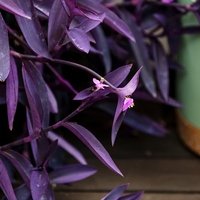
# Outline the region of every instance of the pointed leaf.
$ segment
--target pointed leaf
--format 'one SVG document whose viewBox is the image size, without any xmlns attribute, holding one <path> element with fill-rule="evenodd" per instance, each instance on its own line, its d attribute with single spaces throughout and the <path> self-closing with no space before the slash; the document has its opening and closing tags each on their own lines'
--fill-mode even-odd
<svg viewBox="0 0 200 200">
<path fill-rule="evenodd" d="M 29 187 L 30 182 L 30 178 L 31 170 L 33 169 L 33 165 L 31 164 L 29 160 L 28 160 L 22 155 L 15 151 L 11 150 L 7 150 L 7 151 L 2 152 L 2 155 L 8 159 L 16 169 L 19 173 L 20 175 L 23 179 L 27 186 Z"/>
<path fill-rule="evenodd" d="M 5 166 L 2 160 L 0 158 L 0 187 L 4 193 L 6 197 L 10 200 L 17 200 L 12 186 L 11 181 Z"/>
<path fill-rule="evenodd" d="M 144 192 L 137 192 L 135 193 L 126 195 L 118 199 L 119 200 L 142 200 Z"/>
<path fill-rule="evenodd" d="M 92 152 L 96 155 L 99 160 L 109 168 L 120 175 L 122 175 L 122 174 L 116 165 L 113 161 L 109 154 L 105 149 L 103 146 L 96 138 L 93 134 L 83 127 L 75 123 L 71 123 L 65 123 L 63 126 L 68 129 L 78 137 Z"/>
<path fill-rule="evenodd" d="M 42 127 L 46 127 L 48 126 L 49 120 L 49 112 L 50 114 L 49 107 L 49 102 L 48 95 L 47 91 L 46 84 L 39 70 L 30 62 L 25 62 L 25 63 L 22 69 L 24 82 L 26 92 L 30 108 L 31 112 L 31 115 L 33 114 L 32 109 L 36 109 L 39 113 L 40 120 L 42 124 Z M 33 120 L 33 116 L 32 115 L 32 120 Z M 35 108 L 32 107 L 36 106 L 35 107 Z M 40 128 L 42 128 L 41 127 L 37 127 Z"/>
<path fill-rule="evenodd" d="M 105 67 L 105 72 L 107 73 L 111 71 L 112 64 L 111 63 L 111 59 L 110 52 L 108 44 L 107 38 L 106 38 L 104 33 L 100 26 L 98 27 L 97 28 L 93 30 L 94 37 L 96 41 L 96 45 L 98 50 L 102 52 L 102 55 L 103 63 Z"/>
<path fill-rule="evenodd" d="M 127 188 L 128 186 L 128 184 L 124 184 L 126 185 L 122 185 L 118 186 L 115 188 L 104 197 L 100 200 L 118 200 Z"/>
<path fill-rule="evenodd" d="M 56 47 L 56 44 L 57 46 L 63 37 L 64 39 L 65 33 L 65 32 L 69 19 L 68 19 L 69 17 L 66 12 L 61 2 L 61 0 L 56 0 L 58 1 L 54 1 L 49 14 L 48 29 L 48 47 L 49 51 L 53 51 Z"/>
<path fill-rule="evenodd" d="M 66 151 L 71 155 L 78 161 L 82 164 L 85 164 L 83 165 L 87 164 L 86 160 L 85 159 L 81 153 L 81 152 L 77 150 L 74 146 L 65 140 L 65 139 L 50 131 L 51 132 L 48 132 L 47 136 L 51 141 L 58 140 L 58 146 L 59 146 Z"/>
<path fill-rule="evenodd" d="M 33 0 L 34 6 L 38 10 L 44 14 L 44 15 L 49 16 L 49 13 L 51 8 L 54 1 L 55 0 L 41 0 L 43 1 L 39 0 Z"/>
<path fill-rule="evenodd" d="M 31 184 L 30 182 L 31 192 L 33 200 L 40 200 L 44 199 L 53 200 L 55 199 L 54 196 L 53 192 L 51 188 L 48 175 L 46 171 L 45 170 L 39 171 L 41 170 L 33 170 L 31 174 Z"/>
<path fill-rule="evenodd" d="M 50 57 L 47 48 L 47 46 L 44 33 L 43 32 L 42 28 L 38 19 L 35 13 L 34 8 L 32 1 L 33 0 L 20 1 L 22 0 L 13 0 L 24 10 L 26 10 L 27 14 L 31 16 L 31 20 L 27 19 L 17 16 L 16 17 L 18 24 L 28 44 L 32 50 L 36 53 L 41 56 L 48 57 Z"/>
<path fill-rule="evenodd" d="M 139 80 L 139 76 L 141 72 L 141 68 L 142 69 L 141 67 L 134 75 L 130 81 L 122 88 L 118 88 L 119 91 L 121 95 L 125 96 L 123 97 L 128 96 L 129 96 L 133 94 L 133 93 L 136 89 L 138 85 Z"/>
<path fill-rule="evenodd" d="M 125 36 L 131 40 L 134 41 L 134 37 L 129 28 L 124 22 L 124 21 L 119 18 L 116 14 L 101 4 L 96 1 L 90 0 L 78 0 L 79 5 L 82 6 L 87 9 L 97 13 L 105 13 L 105 17 L 104 21 L 105 23 L 116 31 Z"/>
<path fill-rule="evenodd" d="M 167 102 L 169 91 L 169 69 L 167 59 L 167 57 L 161 44 L 156 40 L 154 40 L 153 43 L 153 53 L 156 66 L 156 73 L 158 82 L 158 86 L 160 90 L 162 95 Z"/>
<path fill-rule="evenodd" d="M 112 145 L 114 145 L 116 138 L 118 132 L 124 118 L 126 111 L 123 112 L 122 109 L 123 108 L 124 98 L 121 98 L 119 95 L 118 100 L 117 107 L 115 113 L 113 122 L 112 126 L 111 139 Z"/>
<path fill-rule="evenodd" d="M 0 12 L 0 34 L 1 32 L 0 41 L 0 73 L 0 82 L 5 81 L 5 80 L 8 76 L 10 69 L 10 51 L 9 47 L 8 34 L 7 30 L 6 25 Z"/>
<path fill-rule="evenodd" d="M 6 11 L 11 13 L 14 14 L 18 15 L 22 17 L 24 17 L 28 19 L 31 19 L 31 16 L 30 16 L 25 13 L 24 12 L 16 3 L 11 0 L 0 0 L 0 8 L 6 10 Z"/>
<path fill-rule="evenodd" d="M 70 183 L 82 180 L 91 176 L 97 172 L 97 170 L 91 167 L 86 165 L 76 164 L 72 164 L 63 167 L 59 169 L 57 169 L 49 174 L 50 180 L 51 178 L 51 183 L 56 184 L 63 184 Z"/>
<path fill-rule="evenodd" d="M 18 86 L 19 88 L 18 77 L 17 66 L 16 66 L 14 58 L 11 55 L 11 67 L 10 72 L 6 81 L 6 94 L 7 112 L 9 125 L 9 129 L 12 130 L 13 126 L 13 123 L 17 107 L 18 99 Z"/>
<path fill-rule="evenodd" d="M 85 32 L 80 29 L 76 28 L 74 28 L 67 31 L 67 33 L 69 38 L 76 48 L 77 48 L 82 51 L 86 53 L 89 53 L 90 48 L 90 44 L 88 36 Z"/>
</svg>

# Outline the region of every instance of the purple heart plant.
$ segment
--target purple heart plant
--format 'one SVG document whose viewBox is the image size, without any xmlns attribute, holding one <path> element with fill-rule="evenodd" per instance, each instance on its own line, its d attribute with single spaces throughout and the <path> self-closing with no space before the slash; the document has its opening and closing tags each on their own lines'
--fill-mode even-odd
<svg viewBox="0 0 200 200">
<path fill-rule="evenodd" d="M 122 173 L 100 141 L 85 127 L 77 120 L 79 115 L 84 115 L 85 110 L 98 109 L 112 115 L 114 118 L 111 130 L 111 142 L 113 146 L 122 122 L 132 128 L 152 135 L 163 136 L 166 132 L 166 128 L 146 116 L 135 111 L 134 106 L 140 100 L 152 101 L 172 106 L 180 106 L 170 95 L 170 79 L 171 71 L 179 68 L 174 56 L 177 50 L 179 36 L 182 34 L 199 33 L 200 29 L 196 26 L 182 27 L 179 21 L 183 15 L 192 12 L 200 22 L 200 1 L 186 5 L 167 0 L 154 1 L 150 0 L 123 0 L 119 1 L 111 0 L 0 0 L 0 112 L 0 131 L 1 135 L 0 158 L 0 186 L 4 195 L 3 199 L 13 200 L 20 199 L 23 193 L 23 200 L 55 199 L 51 184 L 67 184 L 82 180 L 96 173 L 96 169 L 88 165 L 84 155 L 73 145 L 68 140 L 68 136 L 59 133 L 71 133 L 76 137 L 107 167 L 123 177 Z M 115 188 L 101 200 L 126 200 L 130 199 L 139 200 L 142 196 L 142 192 L 126 195 L 122 195 L 128 185 L 122 185 Z M 70 164 L 60 157 L 60 151 L 64 157 L 69 153 L 78 163 Z M 12 174 L 13 170 L 18 172 L 20 185 L 15 186 L 12 181 L 17 178 Z M 164 46 L 161 41 L 163 37 L 168 41 Z M 98 124 L 103 125 L 103 120 L 98 119 Z M 104 103 L 104 99 L 109 99 L 109 103 Z"/>
</svg>

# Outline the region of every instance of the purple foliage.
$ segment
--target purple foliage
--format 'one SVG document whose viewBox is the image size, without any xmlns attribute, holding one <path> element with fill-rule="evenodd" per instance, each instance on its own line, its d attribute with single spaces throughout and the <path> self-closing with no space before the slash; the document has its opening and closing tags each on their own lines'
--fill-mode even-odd
<svg viewBox="0 0 200 200">
<path fill-rule="evenodd" d="M 128 127 L 156 136 L 163 136 L 167 131 L 164 126 L 131 108 L 141 100 L 146 102 L 150 101 L 176 107 L 181 106 L 171 95 L 171 72 L 180 68 L 174 57 L 178 48 L 180 35 L 187 34 L 195 34 L 200 32 L 199 26 L 188 26 L 182 27 L 179 22 L 184 14 L 192 12 L 200 23 L 199 0 L 186 6 L 171 0 L 147 1 L 130 1 L 58 0 L 0 0 L 0 56 L 0 105 L 5 108 L 6 112 L 1 113 L 1 119 L 7 119 L 8 130 L 0 130 L 0 133 L 8 134 L 13 131 L 12 142 L 1 141 L 0 152 L 0 187 L 5 195 L 4 199 L 14 200 L 19 199 L 54 199 L 52 184 L 61 184 L 70 183 L 82 180 L 96 173 L 95 169 L 87 164 L 87 161 L 83 154 L 75 145 L 70 143 L 70 135 L 65 132 L 70 132 L 76 137 L 107 167 L 118 174 L 123 175 L 105 148 L 94 134 L 89 131 L 89 127 L 79 125 L 79 114 L 84 115 L 84 111 L 98 101 L 101 103 L 97 107 L 113 116 L 114 120 L 111 126 L 111 141 L 114 145 L 120 127 L 123 121 Z M 103 200 L 139 200 L 142 195 L 141 191 L 135 194 L 122 195 L 128 185 L 121 185 L 112 190 Z M 8 161 L 16 170 L 21 178 L 19 180 L 20 186 L 14 189 L 12 185 L 12 180 L 5 165 L 4 160 Z M 79 163 L 73 165 L 66 161 L 68 153 Z M 105 122 L 98 118 L 98 112 L 90 118 L 98 119 L 99 127 Z M 60 147 L 65 161 L 56 155 Z M 168 49 L 162 42 L 162 38 L 166 38 Z M 110 103 L 102 103 L 105 98 L 109 98 Z M 51 160 L 56 160 L 57 164 L 53 165 Z M 133 60 L 134 66 L 128 63 Z M 20 149 L 12 149 L 18 145 Z M 113 105 L 117 104 L 116 111 Z M 63 131 L 62 137 L 59 131 Z"/>
</svg>

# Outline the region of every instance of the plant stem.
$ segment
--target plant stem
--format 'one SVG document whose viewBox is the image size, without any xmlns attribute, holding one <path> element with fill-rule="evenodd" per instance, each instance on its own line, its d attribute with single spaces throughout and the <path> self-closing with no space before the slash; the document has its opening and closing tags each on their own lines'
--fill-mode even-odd
<svg viewBox="0 0 200 200">
<path fill-rule="evenodd" d="M 110 82 L 106 80 L 100 75 L 93 70 L 85 66 L 74 62 L 63 60 L 51 58 L 42 57 L 31 55 L 22 54 L 15 51 L 11 51 L 11 53 L 13 56 L 23 60 L 30 60 L 43 63 L 59 64 L 64 65 L 68 65 L 73 67 L 79 69 L 83 70 L 95 77 L 99 79 L 99 80 L 103 80 L 107 85 L 115 91 L 116 89 L 116 87 L 110 83 Z"/>
</svg>

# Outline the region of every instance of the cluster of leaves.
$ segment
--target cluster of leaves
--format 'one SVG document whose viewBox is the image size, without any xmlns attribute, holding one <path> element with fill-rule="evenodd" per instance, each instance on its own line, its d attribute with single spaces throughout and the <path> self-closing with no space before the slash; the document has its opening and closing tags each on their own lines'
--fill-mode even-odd
<svg viewBox="0 0 200 200">
<path fill-rule="evenodd" d="M 106 166 L 118 174 L 122 174 L 106 150 L 96 137 L 85 127 L 71 120 L 96 102 L 114 94 L 118 100 L 113 122 L 111 134 L 111 141 L 114 146 L 117 133 L 123 120 L 128 126 L 153 135 L 164 135 L 167 129 L 148 118 L 131 110 L 124 119 L 125 114 L 128 108 L 134 106 L 133 93 L 135 99 L 151 100 L 174 106 L 180 105 L 170 97 L 169 93 L 170 84 L 169 71 L 177 66 L 173 59 L 174 52 L 177 50 L 176 43 L 178 36 L 182 33 L 190 31 L 198 31 L 197 27 L 182 28 L 176 23 L 181 16 L 190 11 L 194 13 L 199 20 L 199 4 L 195 3 L 186 6 L 168 1 L 151 1 L 135 0 L 129 1 L 107 0 L 41 0 L 0 0 L 0 17 L 0 104 L 7 107 L 8 126 L 10 130 L 18 126 L 21 133 L 16 134 L 15 140 L 0 147 L 0 187 L 8 200 L 22 199 L 26 200 L 55 199 L 51 186 L 53 184 L 63 184 L 70 183 L 84 179 L 96 173 L 96 169 L 87 165 L 87 161 L 79 150 L 58 134 L 57 129 L 62 128 L 63 132 L 71 132 Z M 62 148 L 77 160 L 79 164 L 69 164 L 58 162 L 55 166 L 50 162 L 54 157 L 58 148 Z M 121 196 L 128 185 L 122 185 L 111 191 L 104 199 L 108 200 L 123 199 L 141 199 L 141 193 L 132 194 L 127 196 Z M 11 164 L 17 171 L 21 178 L 21 185 L 14 189 L 8 170 L 5 163 Z M 98 108 L 113 115 L 113 103 L 100 104 Z M 139 69 L 133 74 L 131 64 L 120 67 L 113 67 L 120 64 L 132 60 Z M 167 53 L 159 38 L 167 37 L 169 49 Z M 19 105 L 24 112 L 20 112 L 20 119 L 16 125 L 15 115 Z M 142 82 L 136 92 L 140 73 Z M 88 87 L 93 77 L 92 87 Z M 21 146 L 18 152 L 16 146 Z"/>
</svg>

